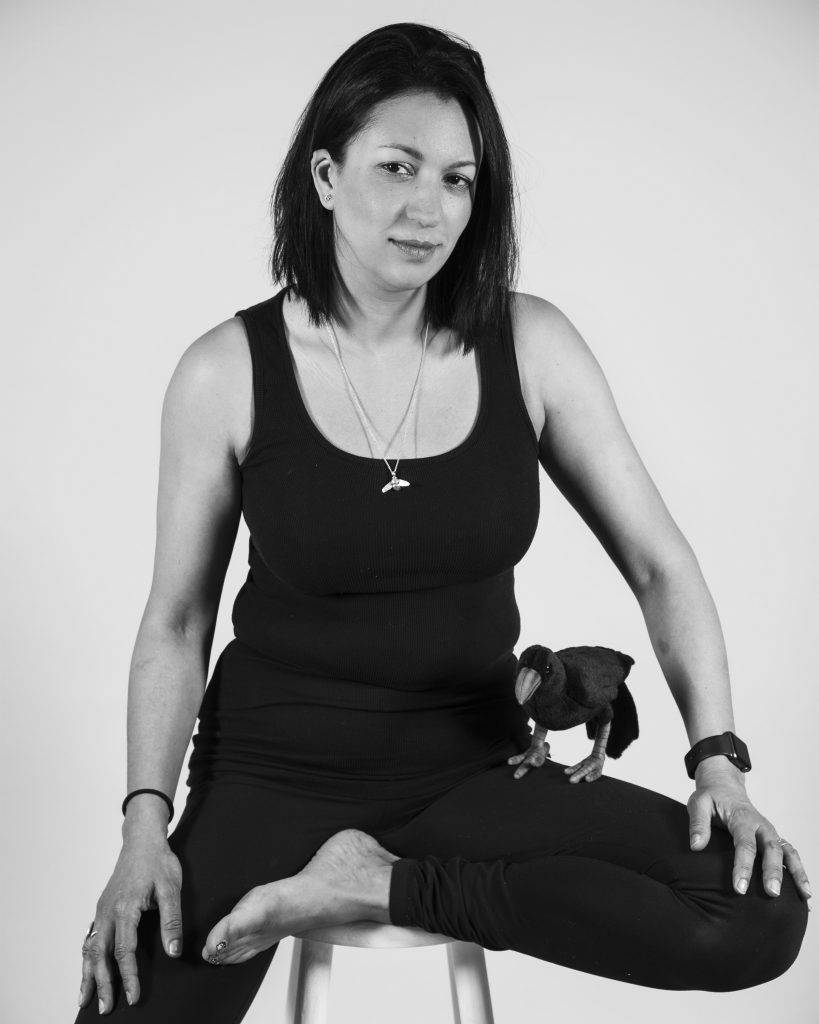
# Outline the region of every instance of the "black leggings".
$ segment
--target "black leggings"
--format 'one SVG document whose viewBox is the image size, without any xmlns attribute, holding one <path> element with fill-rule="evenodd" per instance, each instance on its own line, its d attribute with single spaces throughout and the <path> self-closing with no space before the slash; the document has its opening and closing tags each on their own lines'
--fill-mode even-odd
<svg viewBox="0 0 819 1024">
<path fill-rule="evenodd" d="M 806 928 L 807 909 L 786 871 L 778 899 L 764 894 L 758 863 L 746 896 L 735 895 L 731 885 L 733 846 L 729 833 L 715 826 L 708 849 L 694 853 L 688 849 L 688 816 L 684 804 L 644 788 L 606 776 L 592 783 L 570 784 L 559 763 L 551 761 L 515 781 L 505 757 L 432 797 L 363 799 L 351 791 L 331 794 L 286 784 L 219 779 L 193 789 L 169 843 L 182 862 L 183 955 L 172 961 L 161 948 L 157 911 L 144 913 L 138 932 L 142 1019 L 157 1024 L 232 1024 L 243 1019 L 279 944 L 242 964 L 214 968 L 202 960 L 201 951 L 210 928 L 252 887 L 298 873 L 327 838 L 346 827 L 364 830 L 400 859 L 393 866 L 389 902 L 390 921 L 475 942 L 490 950 L 511 950 L 593 974 L 653 988 L 730 991 L 760 984 L 780 976 L 795 960 Z M 112 1017 L 133 1015 L 120 988 Z M 99 1020 L 95 999 L 77 1016 L 77 1021 Z"/>
</svg>

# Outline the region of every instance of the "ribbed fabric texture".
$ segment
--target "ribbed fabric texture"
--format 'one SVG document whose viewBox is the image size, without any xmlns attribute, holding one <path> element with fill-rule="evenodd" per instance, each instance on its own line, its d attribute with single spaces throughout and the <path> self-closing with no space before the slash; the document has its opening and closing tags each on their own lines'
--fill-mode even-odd
<svg viewBox="0 0 819 1024">
<path fill-rule="evenodd" d="M 521 629 L 514 589 L 514 568 L 531 544 L 539 517 L 538 443 L 522 397 L 511 328 L 479 349 L 481 403 L 474 428 L 463 442 L 448 452 L 425 458 L 401 458 L 398 475 L 410 481 L 410 487 L 381 493 L 390 475 L 383 460 L 351 454 L 335 446 L 315 425 L 301 396 L 282 313 L 285 289 L 271 298 L 238 312 L 245 325 L 252 360 L 255 415 L 250 447 L 241 465 L 243 513 L 250 532 L 248 577 L 235 599 L 232 615 L 235 637 L 219 657 L 202 708 L 191 777 L 205 771 L 241 771 L 259 778 L 279 771 L 311 780 L 325 775 L 362 781 L 413 780 L 439 772 L 474 770 L 507 744 L 513 753 L 528 741 L 526 717 L 514 699 L 515 645 Z"/>
</svg>

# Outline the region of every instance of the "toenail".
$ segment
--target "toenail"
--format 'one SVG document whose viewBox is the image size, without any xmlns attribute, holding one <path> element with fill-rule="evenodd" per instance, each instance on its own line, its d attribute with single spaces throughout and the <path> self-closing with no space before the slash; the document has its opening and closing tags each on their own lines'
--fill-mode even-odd
<svg viewBox="0 0 819 1024">
<path fill-rule="evenodd" d="M 224 939 L 217 944 L 216 949 L 217 953 L 221 953 L 227 948 L 227 943 Z"/>
<path fill-rule="evenodd" d="M 220 962 L 218 956 L 212 955 L 208 957 L 208 961 L 211 965 L 216 966 L 220 966 Z"/>
</svg>

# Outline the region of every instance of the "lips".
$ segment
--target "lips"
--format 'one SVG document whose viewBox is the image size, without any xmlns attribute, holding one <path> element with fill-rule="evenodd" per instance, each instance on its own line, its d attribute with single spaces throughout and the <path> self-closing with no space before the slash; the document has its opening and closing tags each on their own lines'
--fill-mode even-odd
<svg viewBox="0 0 819 1024">
<path fill-rule="evenodd" d="M 438 243 L 434 243 L 416 239 L 403 239 L 391 238 L 390 241 L 399 251 L 406 255 L 416 259 L 423 259 L 429 256 L 432 251 L 438 247 Z"/>
</svg>

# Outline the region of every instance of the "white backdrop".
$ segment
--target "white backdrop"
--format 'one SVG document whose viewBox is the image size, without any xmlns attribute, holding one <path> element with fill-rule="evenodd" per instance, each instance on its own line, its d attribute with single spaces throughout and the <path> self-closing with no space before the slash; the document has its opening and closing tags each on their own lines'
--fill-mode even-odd
<svg viewBox="0 0 819 1024">
<path fill-rule="evenodd" d="M 266 275 L 268 196 L 297 115 L 329 62 L 362 33 L 402 17 L 457 31 L 480 49 L 512 143 L 522 196 L 523 288 L 552 300 L 575 322 L 602 364 L 637 447 L 699 559 L 720 610 L 731 663 L 737 732 L 748 741 L 755 767 L 747 782 L 752 799 L 799 848 L 816 885 L 819 877 L 811 734 L 819 709 L 810 641 L 817 605 L 816 304 L 819 155 L 816 122 L 818 5 L 810 0 L 509 0 L 495 5 L 417 0 L 398 9 L 366 0 L 278 4 L 256 0 L 4 0 L 0 10 L 3 339 L 4 484 L 3 549 L 3 952 L 0 1016 L 11 1024 L 73 1020 L 83 934 L 117 854 L 125 780 L 125 707 L 128 666 L 152 571 L 161 399 L 182 350 L 211 326 L 273 293 Z M 608 772 L 686 800 L 685 731 L 650 647 L 637 603 L 592 535 L 543 474 L 540 531 L 516 573 L 523 626 L 517 653 L 531 642 L 610 644 L 631 653 L 642 737 Z M 800 958 L 785 976 L 761 988 L 733 994 L 665 993 L 597 979 L 508 951 L 486 953 L 497 1020 L 584 1020 L 601 1011 L 609 1024 L 662 1019 L 664 1024 L 781 1021 L 806 1024 L 819 1014 L 816 929 L 810 927 Z M 446 1022 L 451 1016 L 442 947 L 409 951 L 336 951 L 332 1021 Z M 291 939 L 283 942 L 247 1022 L 281 1022 Z M 229 608 L 246 572 L 247 533 L 243 523 L 226 583 L 211 664 L 231 636 Z M 587 748 L 582 729 L 554 738 L 553 755 L 565 761 Z M 401 1003 L 386 1010 L 389 988 L 405 981 Z"/>
</svg>

